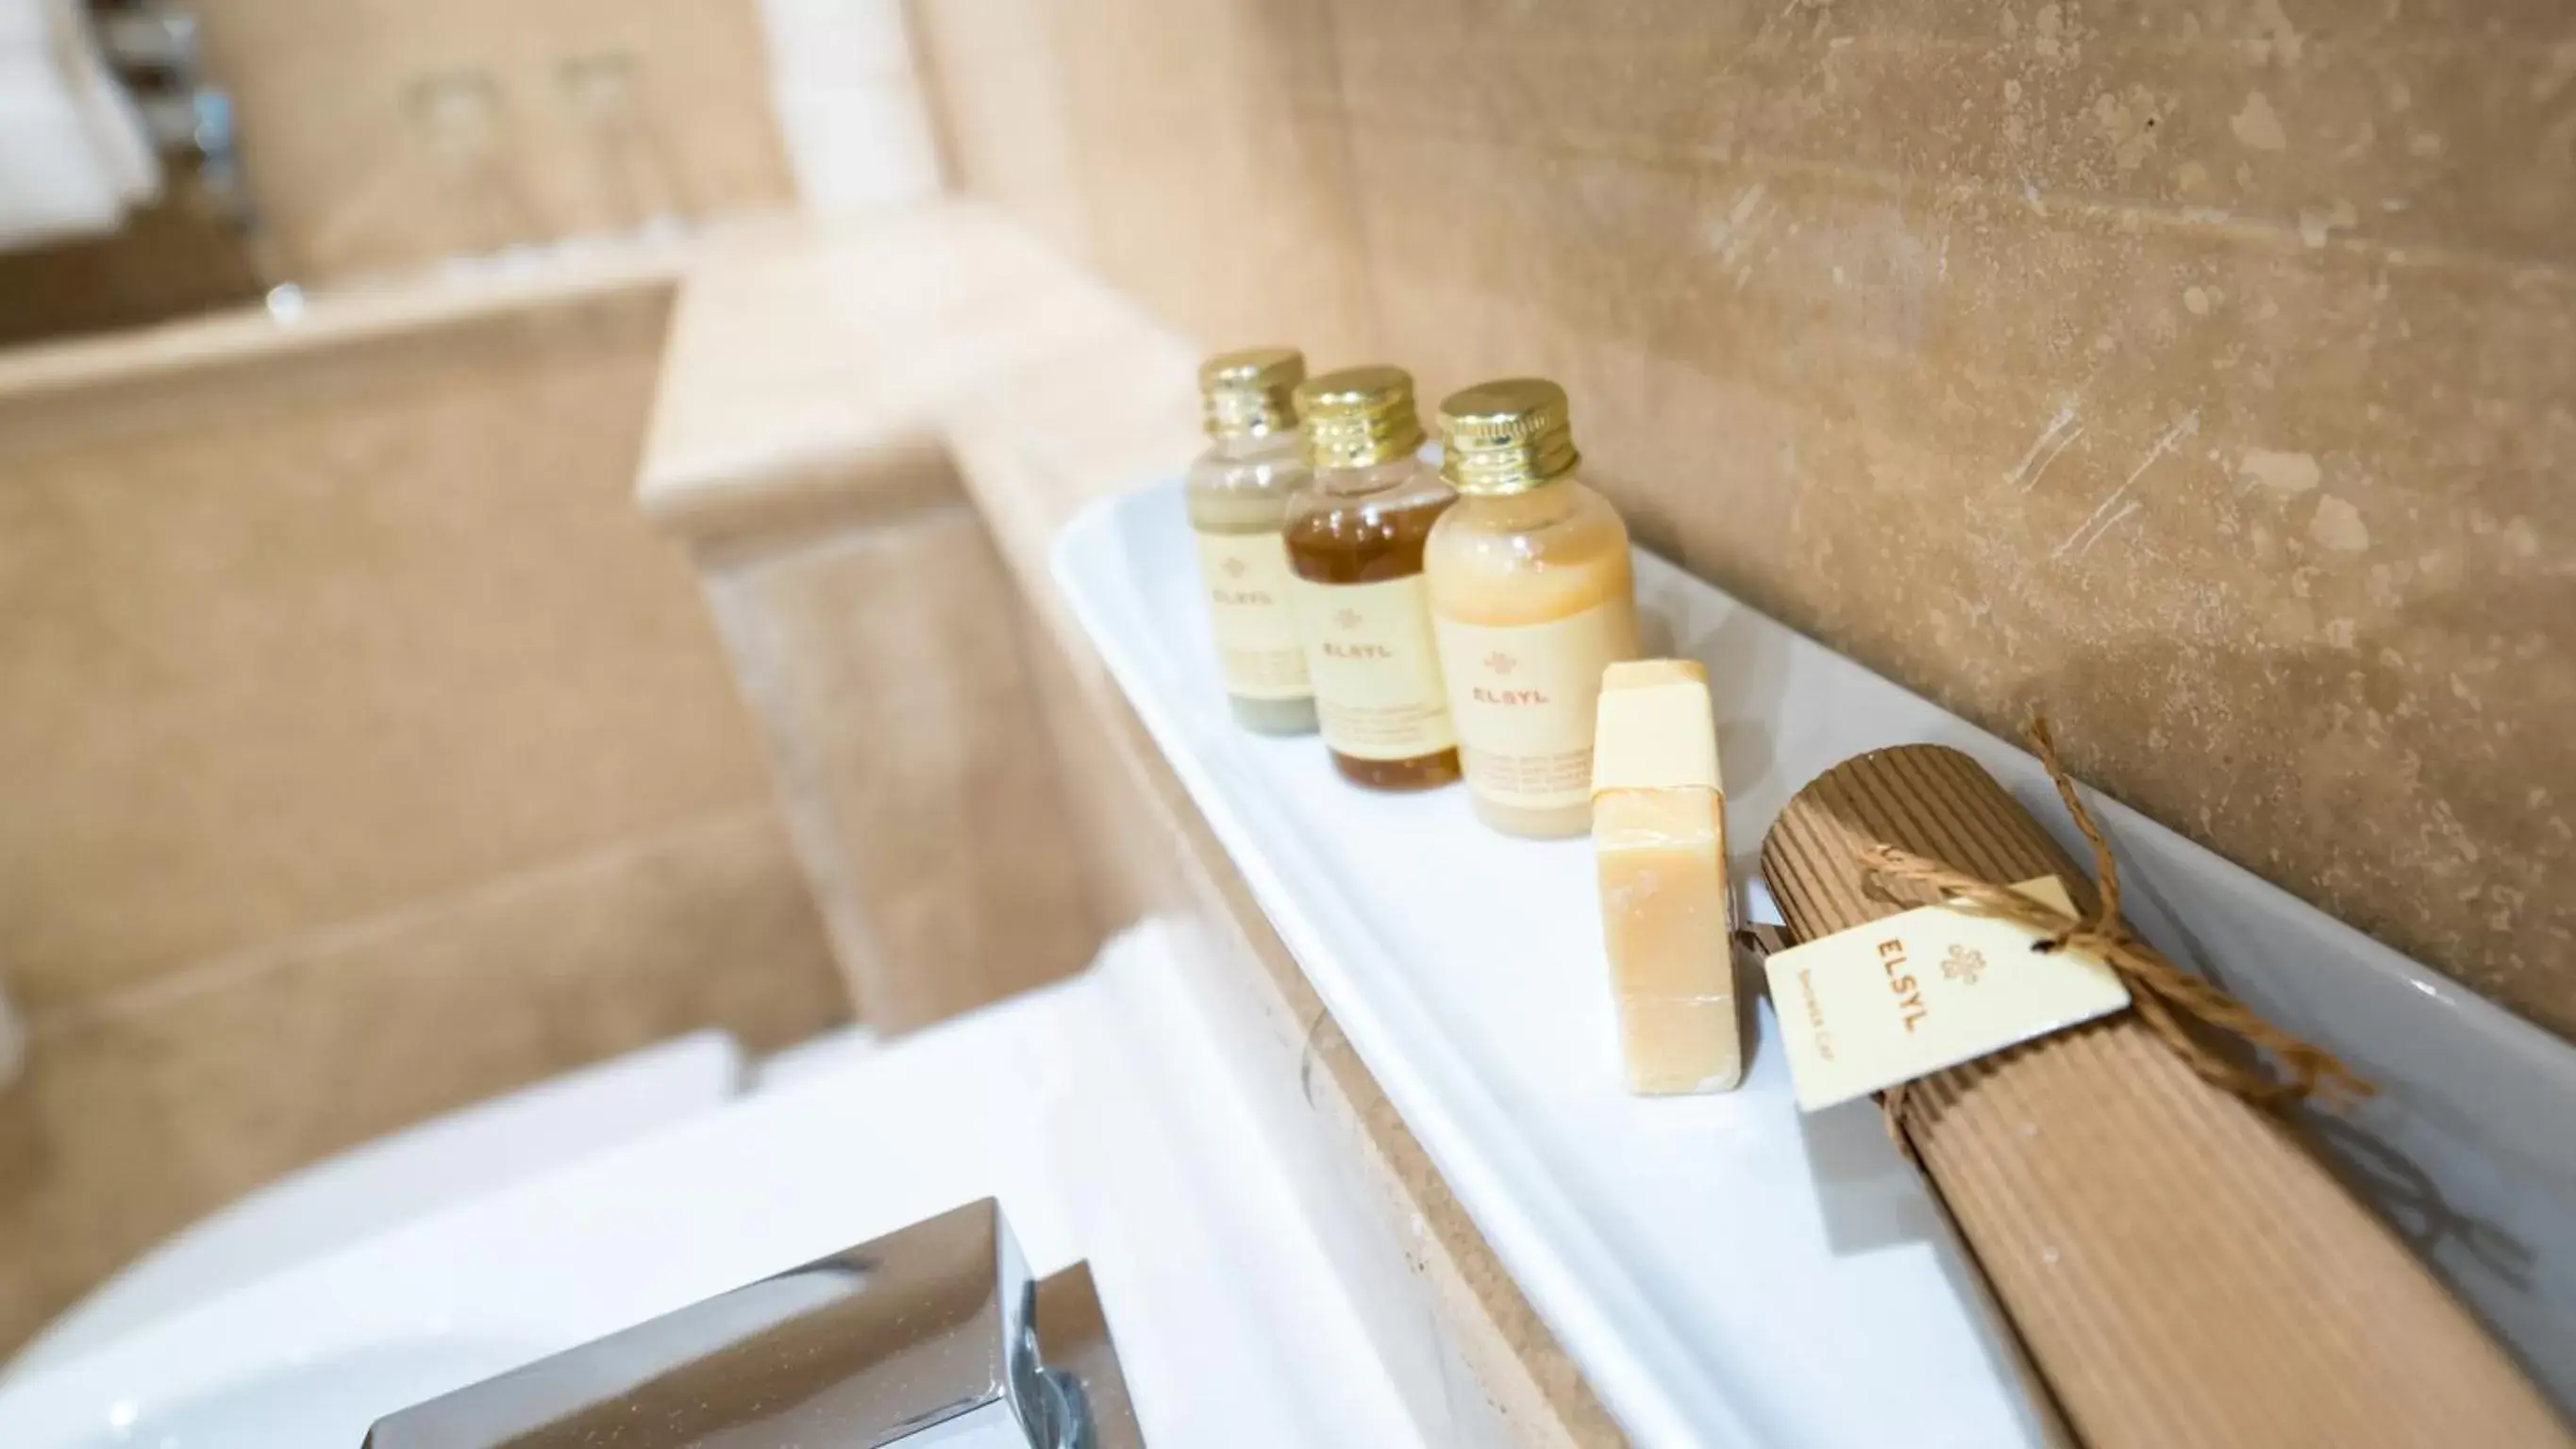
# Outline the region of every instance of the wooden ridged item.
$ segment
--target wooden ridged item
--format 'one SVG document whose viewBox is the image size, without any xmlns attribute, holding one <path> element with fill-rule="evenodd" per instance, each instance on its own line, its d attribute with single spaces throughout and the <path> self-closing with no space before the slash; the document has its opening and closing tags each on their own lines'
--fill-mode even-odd
<svg viewBox="0 0 2576 1449">
<path fill-rule="evenodd" d="M 2511 1446 L 2569 1444 L 2567 1429 L 2503 1351 L 2368 1209 L 2349 1195 L 2282 1122 L 2203 1080 L 2126 1012 L 1921 1080 L 1903 1097 L 1901 1129 L 1951 1213 L 2066 1422 L 2089 1449 L 2173 1449 L 2194 1445 Z M 1793 797 L 1762 845 L 1763 874 L 1795 940 L 1810 940 L 1932 901 L 1922 889 L 1865 878 L 1855 852 L 1884 841 L 2000 884 L 2057 874 L 2087 912 L 2096 903 L 2087 877 L 1979 765 L 1954 749 L 1914 745 L 1875 752 L 1840 764 Z"/>
</svg>

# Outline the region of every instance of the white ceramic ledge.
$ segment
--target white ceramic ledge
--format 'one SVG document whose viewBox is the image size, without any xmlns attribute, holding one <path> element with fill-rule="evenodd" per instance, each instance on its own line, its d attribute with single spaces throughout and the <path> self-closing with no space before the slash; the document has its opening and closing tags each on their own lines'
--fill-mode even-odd
<svg viewBox="0 0 2576 1449">
<path fill-rule="evenodd" d="M 1313 739 L 1269 740 L 1235 729 L 1224 706 L 1176 486 L 1166 484 L 1092 506 L 1058 537 L 1054 570 L 1070 606 L 1335 1018 L 1503 1262 L 1631 1435 L 1643 1444 L 1998 1445 L 2036 1437 L 1933 1205 L 1864 1102 L 1805 1119 L 1797 1115 L 1767 1002 L 1745 1087 L 1730 1096 L 1642 1100 L 1622 1090 L 1588 843 L 1509 841 L 1476 825 L 1461 790 L 1383 797 L 1343 785 Z M 2423 1180 L 2483 1238 L 2434 1237 L 2435 1266 L 2537 1365 L 2576 1364 L 2576 1150 L 2557 1124 L 2576 1119 L 2576 1052 L 2114 802 L 2101 801 L 2141 931 L 2180 959 L 2202 963 L 2278 1021 L 2350 1054 L 2386 1091 L 2338 1135 L 2352 1162 L 2412 1162 L 2419 1186 L 2381 1196 L 2421 1205 Z M 1793 790 L 1845 757 L 1886 744 L 1936 741 L 1976 756 L 2069 845 L 2078 843 L 2030 757 L 1643 553 L 1637 578 L 1650 644 L 1707 661 L 1719 715 L 1736 880 L 1753 882 L 1761 836 Z"/>
</svg>

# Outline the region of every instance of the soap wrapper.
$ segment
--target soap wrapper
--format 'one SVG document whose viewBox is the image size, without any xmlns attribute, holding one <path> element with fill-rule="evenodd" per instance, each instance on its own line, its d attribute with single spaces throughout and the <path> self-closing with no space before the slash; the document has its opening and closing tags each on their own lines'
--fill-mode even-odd
<svg viewBox="0 0 2576 1449">
<path fill-rule="evenodd" d="M 2042 935 L 2019 923 L 1951 905 L 1931 905 L 1893 915 L 1771 954 L 1764 963 L 1800 1108 L 1811 1113 L 2126 1008 L 2129 991 L 2109 965 L 2080 950 L 2038 951 Z M 2017 892 L 2072 916 L 2074 906 L 2061 880 L 2048 875 L 2012 887 Z"/>
<path fill-rule="evenodd" d="M 1939 1196 L 2066 1426 L 2087 1449 L 2165 1449 L 2178 1444 L 2559 1445 L 2571 1442 L 2547 1402 L 2399 1238 L 2314 1157 L 2290 1123 L 2205 1080 L 2132 1011 L 2115 1013 L 1932 1073 L 1909 1085 L 1896 1115 L 1903 1141 Z M 1763 874 L 1792 937 L 1817 941 L 1943 899 L 1931 886 L 1879 876 L 1864 853 L 1889 845 L 1975 879 L 2002 883 L 2054 875 L 2089 912 L 2092 886 L 2036 821 L 1967 754 L 1926 744 L 1877 750 L 1836 765 L 1789 800 L 1762 843 Z"/>
</svg>

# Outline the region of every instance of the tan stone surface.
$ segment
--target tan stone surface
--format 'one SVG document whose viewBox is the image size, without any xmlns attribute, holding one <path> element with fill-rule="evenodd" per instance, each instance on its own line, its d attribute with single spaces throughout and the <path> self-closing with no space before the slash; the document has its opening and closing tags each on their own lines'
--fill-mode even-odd
<svg viewBox="0 0 2576 1449">
<path fill-rule="evenodd" d="M 648 289 L 187 374 L 129 391 L 112 380 L 14 405 L 0 436 L 0 725 L 0 952 L 22 1004 L 34 1010 L 95 998 L 210 956 L 360 917 L 763 801 L 759 757 L 686 566 L 634 516 L 628 494 L 656 363 L 664 302 Z"/>
<path fill-rule="evenodd" d="M 1427 396 L 1483 375 L 1541 372 L 1568 384 L 1589 465 L 1650 543 L 1775 614 L 1992 728 L 2048 707 L 2075 766 L 2117 795 L 2560 1033 L 2576 1032 L 2576 820 L 2576 651 L 2576 505 L 2561 483 L 2576 456 L 2575 67 L 2558 7 L 2504 3 L 2355 10 L 2254 1 L 2139 10 L 2063 5 L 1653 3 L 1609 9 L 1336 0 L 1015 0 L 1022 23 L 957 28 L 940 49 L 942 75 L 1048 73 L 1044 91 L 950 84 L 942 96 L 952 136 L 1062 131 L 1078 164 L 1080 207 L 1041 198 L 986 145 L 958 148 L 966 187 L 1049 228 L 1084 217 L 1077 254 L 1201 346 L 1301 341 L 1322 361 L 1378 354 L 1416 369 Z"/>
<path fill-rule="evenodd" d="M 933 204 L 848 225 L 799 224 L 695 266 L 681 292 L 635 496 L 644 513 L 687 546 L 700 567 L 735 669 L 764 732 L 774 785 L 864 1016 L 885 1030 L 909 1029 L 1080 968 L 1098 947 L 1101 923 L 1079 885 L 1078 845 L 1063 821 L 1062 784 L 1035 713 L 1018 638 L 1019 598 L 963 492 L 938 425 L 951 401 L 1028 359 L 1062 355 L 1138 317 L 1021 233 L 980 208 Z"/>
<path fill-rule="evenodd" d="M 503 276 L 432 277 L 318 296 L 293 327 L 250 313 L 0 356 L 0 792 L 0 958 L 37 1031 L 28 1077 L 0 1095 L 0 1344 L 13 1343 L 140 1248 L 278 1173 L 439 1112 L 683 1030 L 721 1024 L 757 1048 L 786 1044 L 847 1015 L 821 924 L 767 798 L 757 749 L 687 565 L 635 515 L 628 495 L 658 366 L 671 278 L 722 235 L 680 246 L 609 248 Z"/>
<path fill-rule="evenodd" d="M 250 305 L 74 339 L 0 349 L 0 407 L 13 436 L 44 425 L 58 400 L 86 387 L 113 383 L 129 408 L 158 395 L 140 384 L 206 382 L 189 395 L 222 398 L 227 380 L 206 370 L 217 364 L 258 361 L 281 363 L 350 344 L 412 335 L 432 326 L 556 308 L 575 301 L 640 292 L 666 295 L 671 284 L 710 254 L 757 248 L 789 226 L 779 218 L 743 218 L 707 227 L 683 237 L 628 237 L 549 253 L 504 266 L 419 270 L 340 283 L 303 295 L 295 306 L 277 313 Z"/>
<path fill-rule="evenodd" d="M 1198 358 L 1185 343 L 1138 314 L 1078 351 L 1002 368 L 944 406 L 942 432 L 988 527 L 1059 645 L 1087 657 L 1091 648 L 1057 598 L 1049 570 L 1054 535 L 1084 506 L 1160 478 L 1175 477 L 1203 447 L 1193 380 Z"/>
<path fill-rule="evenodd" d="M 239 302 L 257 295 L 261 287 L 246 244 L 229 222 L 167 197 L 158 203 L 129 213 L 115 234 L 0 250 L 0 347 L 103 329 L 140 326 L 172 316 Z"/>
<path fill-rule="evenodd" d="M 1173 0 L 1055 0 L 1066 95 L 1065 129 L 1076 160 L 1088 226 L 1087 245 L 1076 252 L 1122 291 L 1197 339 L 1224 338 L 1223 347 L 1273 342 L 1303 346 L 1318 369 L 1357 361 L 1373 346 L 1374 320 L 1361 218 L 1349 202 L 1355 148 L 1331 101 L 1337 72 L 1336 19 L 1310 0 L 1264 5 Z"/>
<path fill-rule="evenodd" d="M 402 267 L 537 239 L 631 229 L 659 212 L 695 217 L 788 204 L 794 194 L 768 97 L 768 66 L 757 7 L 746 0 L 443 0 L 433 5 L 381 0 L 210 0 L 199 7 L 209 72 L 235 96 L 249 184 L 289 276 L 302 281 Z M 443 162 L 423 88 L 455 81 L 488 86 L 488 161 Z M 632 97 L 625 130 L 611 137 L 590 126 L 566 79 L 566 66 L 622 58 Z"/>
<path fill-rule="evenodd" d="M 0 1095 L 0 1353 L 149 1244 L 280 1173 L 445 1110 L 703 1025 L 726 1027 L 756 1051 L 792 1043 L 847 1016 L 821 926 L 773 813 L 761 804 L 366 919 L 298 935 L 215 961 L 114 1003 L 41 1021 L 24 1081 Z"/>
<path fill-rule="evenodd" d="M 908 7 L 916 53 L 928 88 L 960 99 L 946 110 L 942 139 L 952 175 L 965 168 L 981 179 L 981 191 L 1062 255 L 1080 256 L 1087 244 L 1084 202 L 1071 148 L 1072 135 L 1062 126 L 1064 70 L 1053 43 L 1027 43 L 1054 23 L 1047 0 L 937 0 Z"/>
<path fill-rule="evenodd" d="M 792 223 L 746 234 L 691 266 L 679 300 L 635 492 L 648 516 L 688 527 L 778 489 L 780 480 L 819 476 L 861 492 L 890 482 L 912 497 L 911 461 L 942 405 L 961 390 L 1028 360 L 1060 355 L 1137 319 L 1133 308 L 1085 280 L 1014 224 L 983 207 L 943 202 L 841 223 Z"/>
<path fill-rule="evenodd" d="M 829 532 L 709 570 L 706 587 L 743 686 L 767 739 L 781 803 L 864 1018 L 887 1033 L 913 1029 L 1082 969 L 1102 938 L 1079 883 L 1075 846 L 1019 649 L 1017 596 L 974 510 L 953 494 L 949 502 Z"/>
</svg>

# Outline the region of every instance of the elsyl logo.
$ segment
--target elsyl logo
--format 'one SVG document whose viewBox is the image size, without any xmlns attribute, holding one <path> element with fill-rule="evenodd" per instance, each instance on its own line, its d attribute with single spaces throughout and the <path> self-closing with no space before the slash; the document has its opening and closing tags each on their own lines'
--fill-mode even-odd
<svg viewBox="0 0 2576 1449">
<path fill-rule="evenodd" d="M 1940 964 L 1944 977 L 1972 986 L 1976 984 L 1987 963 L 1984 953 L 1964 946 L 1953 944 Z"/>
</svg>

